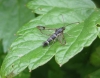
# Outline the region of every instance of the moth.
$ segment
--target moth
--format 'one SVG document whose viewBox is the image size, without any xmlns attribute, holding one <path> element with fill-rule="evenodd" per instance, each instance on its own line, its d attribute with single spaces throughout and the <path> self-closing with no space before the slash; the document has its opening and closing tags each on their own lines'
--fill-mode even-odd
<svg viewBox="0 0 100 78">
<path fill-rule="evenodd" d="M 44 47 L 48 46 L 51 42 L 56 40 L 57 38 L 59 42 L 63 45 L 67 44 L 66 43 L 66 39 L 65 41 L 64 34 L 63 33 L 66 28 L 67 27 L 65 26 L 55 29 L 48 28 L 44 26 L 37 26 L 37 28 L 41 31 L 39 32 L 43 33 L 42 30 L 48 30 L 49 33 L 49 30 L 54 30 L 54 33 L 51 34 L 45 42 L 43 42 L 43 47 Z M 73 24 L 78 23 L 80 22 L 77 22 L 69 24 L 67 26 Z"/>
</svg>

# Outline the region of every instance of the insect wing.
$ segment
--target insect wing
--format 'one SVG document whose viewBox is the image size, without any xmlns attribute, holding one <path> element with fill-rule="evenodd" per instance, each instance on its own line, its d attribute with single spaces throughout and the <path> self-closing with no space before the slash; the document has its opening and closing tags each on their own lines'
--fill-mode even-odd
<svg viewBox="0 0 100 78">
<path fill-rule="evenodd" d="M 55 31 L 55 29 L 50 28 L 42 26 L 37 26 L 37 27 L 40 31 L 41 33 L 49 36 L 53 34 Z"/>
<path fill-rule="evenodd" d="M 36 27 L 40 30 L 44 30 L 46 28 L 43 26 L 38 26 Z"/>
<path fill-rule="evenodd" d="M 63 45 L 67 44 L 66 43 L 66 39 L 65 41 L 64 34 L 62 32 L 57 38 L 59 42 Z"/>
</svg>

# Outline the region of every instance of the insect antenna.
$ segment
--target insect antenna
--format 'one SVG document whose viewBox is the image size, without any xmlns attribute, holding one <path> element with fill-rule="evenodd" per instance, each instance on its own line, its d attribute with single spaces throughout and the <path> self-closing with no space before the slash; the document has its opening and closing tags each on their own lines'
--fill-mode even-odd
<svg viewBox="0 0 100 78">
<path fill-rule="evenodd" d="M 61 15 L 63 20 L 62 23 L 64 24 L 64 28 L 65 27 L 69 25 L 76 24 L 74 23 L 79 24 L 79 22 L 76 22 L 65 25 L 64 18 L 62 14 Z"/>
<path fill-rule="evenodd" d="M 75 23 L 67 24 L 66 26 L 74 24 L 79 24 L 79 22 L 73 22 Z"/>
<path fill-rule="evenodd" d="M 64 18 L 62 14 L 61 15 L 63 20 L 62 23 L 64 24 L 64 28 L 65 27 L 69 25 L 76 24 L 74 23 L 79 24 L 79 22 L 76 22 L 65 25 L 64 20 Z M 72 36 L 68 34 L 68 33 L 66 34 L 70 36 Z"/>
</svg>

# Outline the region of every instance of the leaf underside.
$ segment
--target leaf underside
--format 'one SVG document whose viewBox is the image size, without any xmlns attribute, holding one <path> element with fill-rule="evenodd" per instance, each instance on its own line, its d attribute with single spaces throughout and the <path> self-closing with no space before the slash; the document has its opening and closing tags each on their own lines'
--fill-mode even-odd
<svg viewBox="0 0 100 78">
<path fill-rule="evenodd" d="M 32 0 L 28 5 L 29 8 L 34 10 L 35 12 L 36 13 L 41 14 L 40 16 L 32 20 L 20 29 L 17 34 L 22 35 L 20 36 L 19 36 L 11 46 L 10 52 L 8 54 L 5 59 L 1 68 L 3 77 L 4 76 L 8 76 L 7 75 L 13 72 L 14 74 L 15 75 L 16 75 L 22 71 L 27 67 L 29 68 L 29 72 L 30 71 L 46 63 L 54 56 L 57 63 L 61 66 L 67 62 L 70 59 L 80 52 L 84 47 L 88 46 L 94 41 L 98 34 L 97 27 L 96 28 L 97 22 L 97 21 L 100 17 L 100 11 L 92 8 L 96 7 L 95 6 L 90 0 L 87 4 L 87 1 L 85 0 L 77 0 L 77 2 L 76 2 L 73 0 L 69 1 L 67 0 L 63 0 L 63 2 L 62 2 L 59 0 L 50 0 L 51 1 L 44 0 L 40 1 L 42 0 Z M 71 23 L 75 23 L 73 22 L 79 22 L 79 24 L 74 24 L 67 26 L 66 26 L 66 30 L 64 32 L 64 36 L 67 43 L 65 45 L 61 45 L 57 39 L 55 42 L 44 48 L 42 47 L 42 43 L 47 40 L 47 38 L 50 36 L 47 36 L 41 33 L 36 27 L 37 26 L 45 26 L 51 28 L 58 28 L 63 26 L 65 22 L 66 25 Z M 54 2 L 59 3 L 59 5 L 53 4 L 56 3 Z M 71 35 L 72 36 L 68 36 L 67 33 Z M 39 7 L 40 9 L 40 10 L 38 9 Z M 77 3 L 78 5 L 75 4 Z M 63 14 L 63 19 L 62 17 Z M 67 7 L 66 5 L 67 3 Z M 63 20 L 64 18 L 64 22 Z M 79 3 L 81 4 L 78 4 Z"/>
</svg>

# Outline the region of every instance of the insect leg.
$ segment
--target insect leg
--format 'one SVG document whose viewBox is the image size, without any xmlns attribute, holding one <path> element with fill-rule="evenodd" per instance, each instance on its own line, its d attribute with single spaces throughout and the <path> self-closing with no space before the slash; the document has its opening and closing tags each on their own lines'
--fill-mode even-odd
<svg viewBox="0 0 100 78">
<path fill-rule="evenodd" d="M 56 30 L 54 28 L 50 28 L 42 26 L 38 26 L 36 27 L 40 30 Z"/>
</svg>

